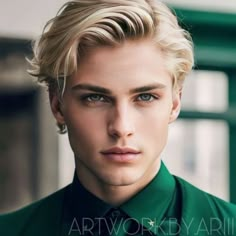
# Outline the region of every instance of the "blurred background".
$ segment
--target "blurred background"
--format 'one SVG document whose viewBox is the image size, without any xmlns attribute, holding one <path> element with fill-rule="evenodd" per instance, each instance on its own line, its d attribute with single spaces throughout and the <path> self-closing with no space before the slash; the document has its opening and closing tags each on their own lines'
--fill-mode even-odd
<svg viewBox="0 0 236 236">
<path fill-rule="evenodd" d="M 175 10 L 182 26 L 189 30 L 195 44 L 195 55 L 196 65 L 194 70 L 186 81 L 183 96 L 182 111 L 178 120 L 170 126 L 169 142 L 162 156 L 164 161 L 173 173 L 186 179 L 195 185 L 226 200 L 236 203 L 236 0 L 223 1 L 219 0 L 166 0 L 165 2 Z M 40 35 L 46 21 L 54 16 L 65 0 L 47 0 L 34 1 L 30 0 L 12 1 L 6 1 L 0 0 L 1 5 L 0 10 L 0 134 L 0 213 L 16 209 L 49 194 L 71 182 L 74 171 L 74 165 L 72 152 L 69 147 L 66 135 L 58 135 L 55 123 L 50 111 L 46 89 L 38 86 L 26 72 L 27 66 L 25 58 L 31 56 L 31 41 Z"/>
</svg>

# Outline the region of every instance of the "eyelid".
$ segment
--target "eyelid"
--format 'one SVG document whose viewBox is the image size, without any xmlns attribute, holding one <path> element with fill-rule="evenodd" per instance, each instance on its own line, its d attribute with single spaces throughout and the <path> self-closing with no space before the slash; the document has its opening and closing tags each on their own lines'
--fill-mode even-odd
<svg viewBox="0 0 236 236">
<path fill-rule="evenodd" d="M 91 93 L 87 93 L 83 94 L 80 96 L 81 100 L 89 102 L 107 102 L 111 100 L 111 99 L 113 99 L 108 96 L 100 93 L 92 92 Z M 89 98 L 93 96 L 99 96 L 99 97 L 104 99 L 102 100 L 92 101 L 88 101 L 88 97 Z"/>
<path fill-rule="evenodd" d="M 79 96 L 79 99 L 84 102 L 88 102 L 90 103 L 94 102 L 109 103 L 116 103 L 116 98 L 114 97 L 99 93 L 99 92 L 91 92 L 87 93 L 84 93 Z M 146 103 L 151 102 L 154 100 L 158 100 L 160 97 L 160 95 L 154 93 L 148 92 L 143 92 L 135 95 L 134 100 L 136 102 L 142 102 Z M 139 97 L 143 95 L 148 95 L 152 98 L 149 100 L 143 100 Z M 88 99 L 93 96 L 98 96 L 103 99 L 101 100 L 102 99 L 96 100 L 92 100 L 91 98 L 90 102 Z"/>
<path fill-rule="evenodd" d="M 157 95 L 149 92 L 143 92 L 145 93 L 141 93 L 136 96 L 136 100 L 143 102 L 150 102 L 154 100 L 156 100 L 160 98 L 161 97 Z M 144 101 L 146 100 L 138 100 L 139 97 L 143 95 L 149 95 L 153 100 L 148 101 L 150 100 L 148 100 Z"/>
<path fill-rule="evenodd" d="M 87 100 L 93 102 L 97 102 L 105 100 L 103 96 L 96 94 L 92 94 L 94 95 L 90 95 L 86 97 Z M 94 99 L 96 100 L 91 99 L 95 97 L 98 97 L 98 100 Z"/>
</svg>

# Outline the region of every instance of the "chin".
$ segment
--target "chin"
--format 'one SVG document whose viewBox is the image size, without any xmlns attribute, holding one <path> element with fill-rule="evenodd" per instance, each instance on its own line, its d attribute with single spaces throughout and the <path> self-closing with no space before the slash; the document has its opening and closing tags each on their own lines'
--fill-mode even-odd
<svg viewBox="0 0 236 236">
<path fill-rule="evenodd" d="M 140 182 L 142 182 L 142 175 L 132 174 L 132 172 L 130 172 L 126 174 L 125 173 L 117 174 L 112 173 L 112 174 L 105 177 L 104 177 L 102 181 L 108 185 L 115 186 L 128 186 L 136 184 Z"/>
</svg>

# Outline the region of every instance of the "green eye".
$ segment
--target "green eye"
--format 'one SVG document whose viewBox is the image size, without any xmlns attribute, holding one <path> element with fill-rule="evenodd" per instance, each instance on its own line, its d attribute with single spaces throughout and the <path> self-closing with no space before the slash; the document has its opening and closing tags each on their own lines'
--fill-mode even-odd
<svg viewBox="0 0 236 236">
<path fill-rule="evenodd" d="M 100 95 L 96 94 L 92 94 L 88 96 L 87 95 L 87 100 L 91 102 L 104 101 L 104 97 Z"/>
<path fill-rule="evenodd" d="M 140 94 L 138 97 L 138 101 L 153 101 L 151 100 L 155 99 L 153 95 L 151 94 Z"/>
</svg>

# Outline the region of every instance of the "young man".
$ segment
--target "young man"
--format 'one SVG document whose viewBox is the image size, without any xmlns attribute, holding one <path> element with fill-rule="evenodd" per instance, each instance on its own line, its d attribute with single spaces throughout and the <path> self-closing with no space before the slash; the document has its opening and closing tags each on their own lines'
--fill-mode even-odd
<svg viewBox="0 0 236 236">
<path fill-rule="evenodd" d="M 79 0 L 66 3 L 57 16 L 49 22 L 43 34 L 35 46 L 31 74 L 38 77 L 39 82 L 48 84 L 51 108 L 61 132 L 68 131 L 70 143 L 75 156 L 76 170 L 72 184 L 48 197 L 18 211 L 0 217 L 0 235 L 14 236 L 61 235 L 201 235 L 236 235 L 236 206 L 225 202 L 198 189 L 181 179 L 170 174 L 161 160 L 161 155 L 166 143 L 169 124 L 176 120 L 180 111 L 182 86 L 187 73 L 191 70 L 193 62 L 192 44 L 187 32 L 180 28 L 175 17 L 167 7 L 158 1 L 152 0 Z"/>
</svg>

